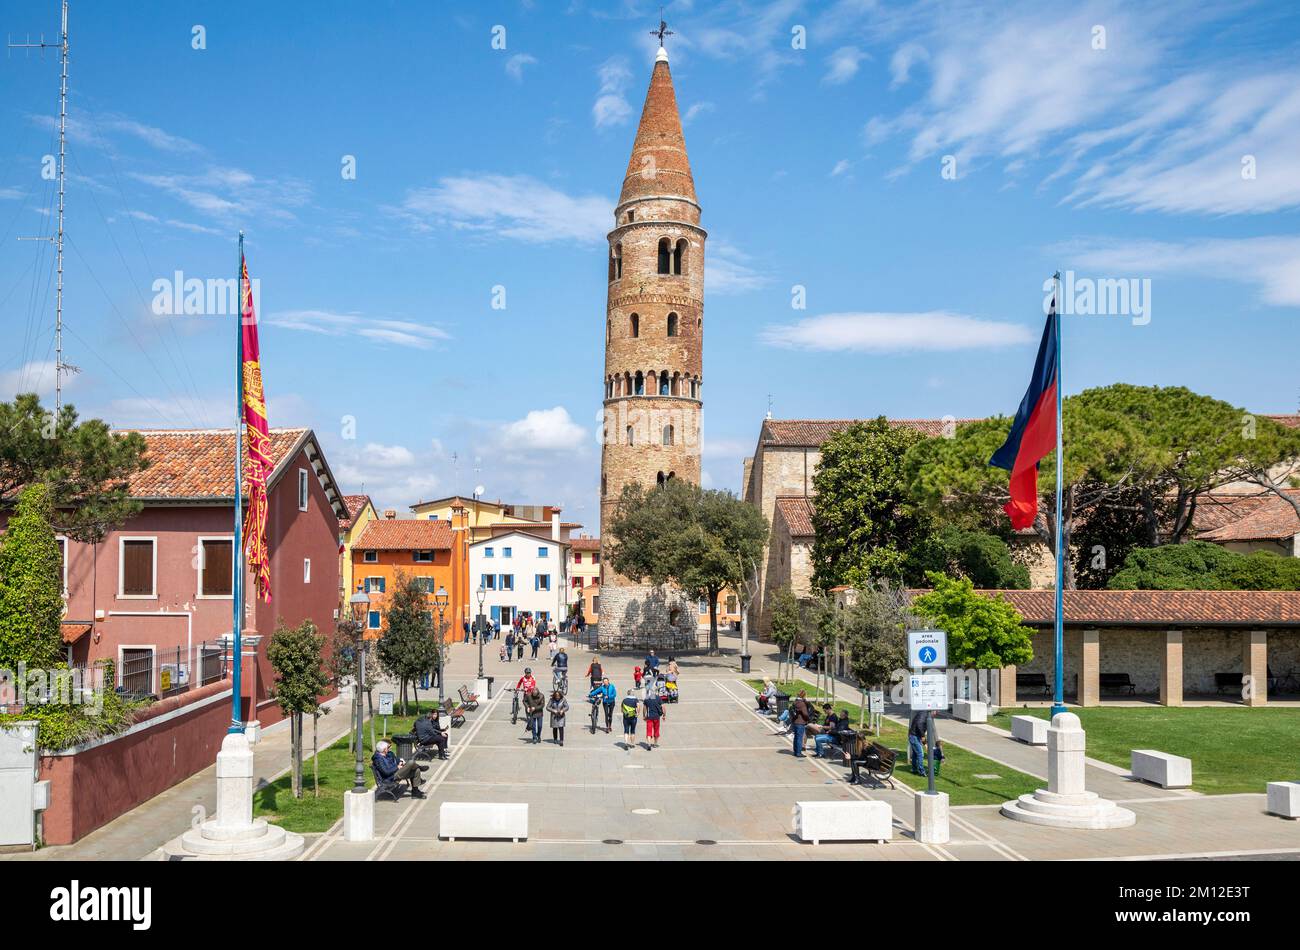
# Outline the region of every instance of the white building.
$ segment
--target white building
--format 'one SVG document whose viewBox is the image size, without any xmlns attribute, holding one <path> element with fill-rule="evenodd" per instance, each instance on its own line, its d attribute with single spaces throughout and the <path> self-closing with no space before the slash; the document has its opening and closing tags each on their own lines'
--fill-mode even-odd
<svg viewBox="0 0 1300 950">
<path fill-rule="evenodd" d="M 491 621 L 499 621 L 504 630 L 518 614 L 531 613 L 535 619 L 546 619 L 555 625 L 566 615 L 568 595 L 567 543 L 519 531 L 510 531 L 471 544 L 469 550 L 469 568 L 471 611 L 477 612 L 479 588 L 484 589 L 483 612 Z"/>
</svg>

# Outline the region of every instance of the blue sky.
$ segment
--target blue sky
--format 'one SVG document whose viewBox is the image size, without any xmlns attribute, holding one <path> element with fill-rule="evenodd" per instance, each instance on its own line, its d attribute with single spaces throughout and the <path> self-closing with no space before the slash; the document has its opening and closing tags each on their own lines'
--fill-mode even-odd
<svg viewBox="0 0 1300 950">
<path fill-rule="evenodd" d="M 653 61 L 657 3 L 317 2 L 305 16 L 287 5 L 228 2 L 105 4 L 73 0 L 65 358 L 82 369 L 64 388 L 78 409 L 121 425 L 229 425 L 233 334 L 228 317 L 153 313 L 156 279 L 232 277 L 237 229 L 245 229 L 251 274 L 261 281 L 262 349 L 271 423 L 315 427 L 344 486 L 395 507 L 484 484 L 488 497 L 559 504 L 593 528 L 597 519 L 605 242 Z M 666 4 L 673 75 L 709 241 L 706 262 L 704 461 L 705 483 L 736 489 L 770 397 L 776 417 L 964 417 L 1014 411 L 1026 383 L 1042 321 L 1043 280 L 1057 268 L 1082 280 L 1150 281 L 1146 316 L 1073 314 L 1064 322 L 1066 391 L 1110 383 L 1182 384 L 1261 412 L 1297 411 L 1295 324 L 1300 304 L 1300 8 L 1279 1 L 1208 12 L 1198 5 L 773 2 Z M 58 59 L 14 54 L 0 65 L 0 314 L 10 345 L 0 352 L 2 391 L 52 390 L 52 254 L 47 245 L 16 242 L 16 235 L 50 234 L 52 187 L 39 173 L 54 140 Z M 57 31 L 58 3 L 0 1 L 0 29 L 16 38 Z M 344 156 L 355 156 L 355 179 L 342 176 Z"/>
</svg>

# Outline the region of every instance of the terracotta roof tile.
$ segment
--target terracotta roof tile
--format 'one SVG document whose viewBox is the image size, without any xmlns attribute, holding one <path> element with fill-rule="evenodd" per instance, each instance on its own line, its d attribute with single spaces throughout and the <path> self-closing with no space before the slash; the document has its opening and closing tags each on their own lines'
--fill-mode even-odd
<svg viewBox="0 0 1300 950">
<path fill-rule="evenodd" d="M 131 477 L 129 486 L 132 497 L 147 499 L 233 499 L 234 465 L 234 429 L 220 430 L 142 430 L 133 430 L 144 437 L 149 467 Z M 278 466 L 309 430 L 304 428 L 271 429 L 272 463 Z"/>
<path fill-rule="evenodd" d="M 1240 520 L 1258 509 L 1267 499 L 1262 491 L 1247 493 L 1216 492 L 1204 494 L 1198 500 L 1192 526 L 1197 533 L 1208 532 Z"/>
<path fill-rule="evenodd" d="M 373 504 L 367 494 L 354 494 L 343 496 L 344 504 L 348 512 L 348 517 L 339 519 L 339 526 L 341 531 L 345 531 L 351 527 L 353 519 L 359 515 L 367 502 Z"/>
<path fill-rule="evenodd" d="M 409 519 L 381 519 L 368 522 L 360 537 L 353 544 L 352 551 L 375 550 L 434 550 L 451 549 L 451 525 L 447 520 Z"/>
<path fill-rule="evenodd" d="M 1271 419 L 1289 428 L 1300 428 L 1300 414 L 1265 414 L 1265 418 Z"/>
<path fill-rule="evenodd" d="M 1231 627 L 1242 626 L 1300 626 L 1300 592 L 1281 591 L 1138 591 L 1093 590 L 1064 592 L 1065 623 L 1074 626 L 1089 624 L 1168 627 L 1189 626 Z M 1003 596 L 1014 605 L 1030 626 L 1050 626 L 1054 619 L 1054 592 L 1050 590 L 1019 590 L 997 591 L 982 590 L 985 596 Z"/>
<path fill-rule="evenodd" d="M 844 419 L 840 420 L 781 420 L 769 419 L 764 421 L 761 439 L 765 445 L 808 447 L 818 447 L 837 432 L 856 422 L 864 422 L 869 420 Z M 942 435 L 947 424 L 959 425 L 982 420 L 974 419 L 889 419 L 890 424 L 896 427 L 909 428 L 933 437 Z"/>
<path fill-rule="evenodd" d="M 777 510 L 785 521 L 792 538 L 805 538 L 814 536 L 814 531 L 812 519 L 814 509 L 810 498 L 802 496 L 786 496 L 777 498 L 775 504 Z"/>
<path fill-rule="evenodd" d="M 576 551 L 600 551 L 600 538 L 579 537 L 577 538 L 571 538 L 569 543 L 572 549 Z"/>
<path fill-rule="evenodd" d="M 1252 498 L 1256 503 L 1240 517 L 1198 534 L 1198 539 L 1218 543 L 1237 541 L 1272 540 L 1290 539 L 1300 532 L 1300 521 L 1293 506 L 1275 495 Z M 1300 498 L 1300 490 L 1285 490 L 1289 497 Z"/>
</svg>

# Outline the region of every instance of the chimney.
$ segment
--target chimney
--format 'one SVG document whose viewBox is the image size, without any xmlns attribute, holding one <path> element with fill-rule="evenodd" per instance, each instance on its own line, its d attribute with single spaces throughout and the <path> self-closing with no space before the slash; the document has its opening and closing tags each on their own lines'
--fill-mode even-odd
<svg viewBox="0 0 1300 950">
<path fill-rule="evenodd" d="M 386 509 L 384 512 L 384 517 L 388 520 L 394 520 L 396 517 L 396 513 L 395 509 Z"/>
<path fill-rule="evenodd" d="M 560 508 L 553 508 L 551 518 L 552 541 L 560 541 Z"/>
</svg>

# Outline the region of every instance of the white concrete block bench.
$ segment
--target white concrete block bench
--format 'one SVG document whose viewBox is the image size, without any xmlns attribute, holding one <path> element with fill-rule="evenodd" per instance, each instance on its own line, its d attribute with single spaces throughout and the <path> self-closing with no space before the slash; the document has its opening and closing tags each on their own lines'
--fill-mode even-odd
<svg viewBox="0 0 1300 950">
<path fill-rule="evenodd" d="M 515 843 L 528 837 L 528 803 L 464 802 L 442 802 L 439 813 L 439 837 L 454 841 L 458 838 L 493 839 L 509 838 Z"/>
<path fill-rule="evenodd" d="M 955 700 L 952 709 L 953 717 L 961 721 L 969 723 L 986 723 L 988 716 L 988 703 L 970 700 Z"/>
<path fill-rule="evenodd" d="M 812 801 L 795 803 L 794 830 L 799 839 L 816 845 L 823 841 L 889 841 L 892 837 L 892 808 L 888 803 L 880 801 Z"/>
<path fill-rule="evenodd" d="M 1300 782 L 1269 782 L 1267 786 L 1267 809 L 1268 813 L 1291 819 L 1300 819 Z"/>
<path fill-rule="evenodd" d="M 1183 788 L 1190 787 L 1192 783 L 1192 763 L 1190 759 L 1153 750 L 1131 750 L 1131 774 L 1136 778 L 1166 788 Z"/>
<path fill-rule="evenodd" d="M 1047 733 L 1049 722 L 1036 716 L 1026 715 L 1012 716 L 1012 734 L 1013 738 L 1031 745 L 1045 745 L 1047 741 Z"/>
</svg>

